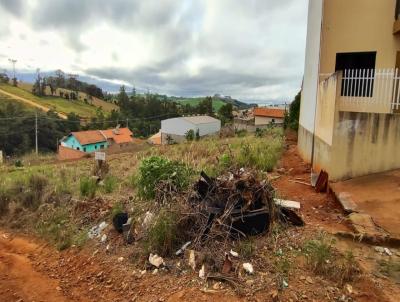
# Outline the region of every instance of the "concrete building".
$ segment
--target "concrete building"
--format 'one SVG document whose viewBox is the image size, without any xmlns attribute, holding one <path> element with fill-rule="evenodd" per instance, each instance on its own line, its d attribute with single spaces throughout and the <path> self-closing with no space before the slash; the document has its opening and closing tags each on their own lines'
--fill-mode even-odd
<svg viewBox="0 0 400 302">
<path fill-rule="evenodd" d="M 400 41 L 399 0 L 309 0 L 305 67 L 300 114 L 299 139 L 299 151 L 303 158 L 312 163 L 314 170 L 326 169 L 332 180 L 339 180 L 393 169 L 400 168 L 400 156 L 396 155 L 400 147 L 400 82 Z"/>
<path fill-rule="evenodd" d="M 106 149 L 111 151 L 115 151 L 127 146 L 134 141 L 132 132 L 127 128 L 114 128 L 116 129 L 82 131 L 76 132 L 72 132 L 61 140 L 58 152 L 58 157 L 60 160 L 71 159 L 83 158 L 86 154 L 98 151 L 103 151 Z"/>
<path fill-rule="evenodd" d="M 221 128 L 221 121 L 212 117 L 208 116 L 192 116 L 188 117 L 182 117 L 167 119 L 161 121 L 161 140 L 162 144 L 167 144 L 169 139 L 175 142 L 183 142 L 186 138 L 185 136 L 188 131 L 193 130 L 195 134 L 198 132 L 201 137 L 208 135 L 214 134 L 219 132 Z"/>
<path fill-rule="evenodd" d="M 256 127 L 262 126 L 266 126 L 272 124 L 283 124 L 284 121 L 285 109 L 277 108 L 269 108 L 257 107 L 259 108 L 254 108 L 253 112 L 254 118 L 254 123 Z"/>
</svg>

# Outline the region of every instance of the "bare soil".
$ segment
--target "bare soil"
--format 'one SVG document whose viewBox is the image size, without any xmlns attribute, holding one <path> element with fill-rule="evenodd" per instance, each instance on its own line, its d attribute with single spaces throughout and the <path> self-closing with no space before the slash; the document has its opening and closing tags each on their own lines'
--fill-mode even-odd
<svg viewBox="0 0 400 302">
<path fill-rule="evenodd" d="M 376 265 L 377 257 L 373 247 L 346 240 L 338 241 L 338 247 L 344 250 L 352 249 L 363 271 L 359 278 L 351 284 L 352 288 L 351 294 L 346 288 L 307 270 L 301 265 L 293 269 L 288 288 L 280 292 L 275 292 L 276 284 L 268 271 L 260 272 L 261 278 L 248 277 L 249 282 L 259 282 L 250 286 L 253 291 L 239 295 L 225 283 L 207 286 L 198 277 L 196 272 L 178 273 L 174 271 L 160 271 L 155 275 L 150 268 L 144 274 L 140 272 L 149 267 L 134 267 L 130 246 L 124 246 L 116 232 L 110 231 L 109 235 L 110 249 L 106 250 L 103 244 L 93 241 L 89 242 L 84 249 L 73 248 L 60 252 L 38 239 L 4 230 L 0 232 L 0 301 L 152 301 L 340 301 L 396 301 L 400 294 L 399 285 L 393 280 L 378 273 Z M 331 232 L 350 230 L 342 210 L 330 194 L 318 194 L 308 185 L 292 182 L 296 180 L 307 182 L 310 174 L 309 166 L 302 162 L 296 151 L 296 135 L 289 132 L 287 139 L 287 148 L 282 159 L 279 177 L 272 182 L 282 198 L 300 201 L 302 206 L 301 213 L 306 223 L 305 228 L 294 228 L 285 235 L 296 237 L 313 236 L 319 229 Z M 261 254 L 268 248 L 265 237 L 259 237 L 256 242 Z M 265 258 L 266 263 L 271 259 Z"/>
</svg>

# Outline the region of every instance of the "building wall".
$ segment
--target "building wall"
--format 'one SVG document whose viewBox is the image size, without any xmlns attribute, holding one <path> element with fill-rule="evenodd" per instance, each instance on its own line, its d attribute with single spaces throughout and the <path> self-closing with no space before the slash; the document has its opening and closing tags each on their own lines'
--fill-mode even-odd
<svg viewBox="0 0 400 302">
<path fill-rule="evenodd" d="M 323 0 L 310 0 L 309 3 L 308 13 L 307 34 L 306 42 L 305 65 L 301 99 L 300 120 L 300 125 L 306 130 L 312 133 L 314 132 L 315 109 L 316 107 L 317 91 L 319 67 L 319 60 L 320 42 L 321 30 L 322 14 Z"/>
<path fill-rule="evenodd" d="M 335 72 L 336 57 L 336 53 L 347 52 L 377 51 L 376 64 L 376 68 L 394 68 L 396 61 L 396 52 L 400 50 L 400 38 L 393 34 L 393 26 L 395 18 L 395 12 L 396 0 L 324 0 L 324 7 L 321 51 L 320 73 L 329 74 Z"/>
<path fill-rule="evenodd" d="M 72 135 L 68 137 L 60 144 L 62 145 L 70 148 L 88 153 L 89 153 L 102 150 L 101 146 L 104 146 L 103 150 L 107 148 L 109 144 L 106 142 L 101 142 L 93 144 L 89 144 L 82 146 L 76 138 Z"/>
<path fill-rule="evenodd" d="M 58 160 L 68 160 L 79 159 L 84 157 L 88 155 L 87 154 L 81 151 L 76 150 L 68 147 L 60 146 L 59 147 L 59 148 L 57 156 Z"/>
<path fill-rule="evenodd" d="M 284 120 L 283 118 L 275 118 L 260 116 L 255 116 L 255 125 L 257 126 L 264 125 L 268 125 L 272 123 L 273 121 L 276 124 L 283 124 Z"/>
<path fill-rule="evenodd" d="M 189 130 L 193 130 L 196 133 L 198 129 L 200 136 L 208 135 L 209 134 L 213 134 L 220 131 L 221 127 L 221 121 L 217 120 L 211 123 L 197 124 L 197 125 L 185 120 L 181 118 L 174 118 L 161 121 L 161 133 L 167 133 L 171 135 L 184 136 Z"/>
</svg>

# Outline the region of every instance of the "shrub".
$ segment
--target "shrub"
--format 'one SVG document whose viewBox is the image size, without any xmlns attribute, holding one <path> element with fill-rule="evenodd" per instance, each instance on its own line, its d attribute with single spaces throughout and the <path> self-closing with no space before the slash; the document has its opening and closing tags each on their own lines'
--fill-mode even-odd
<svg viewBox="0 0 400 302">
<path fill-rule="evenodd" d="M 92 178 L 85 177 L 80 179 L 80 192 L 81 196 L 86 197 L 92 198 L 95 196 L 97 188 L 96 180 Z"/>
<path fill-rule="evenodd" d="M 136 182 L 137 183 L 139 196 L 146 199 L 151 199 L 155 197 L 155 186 L 161 181 L 168 182 L 178 190 L 186 189 L 190 183 L 190 179 L 192 170 L 189 167 L 182 163 L 177 161 L 172 161 L 162 157 L 154 156 L 142 160 L 139 169 L 139 173 Z"/>
<path fill-rule="evenodd" d="M 145 246 L 148 252 L 157 253 L 163 256 L 167 256 L 172 254 L 175 250 L 177 244 L 178 234 L 178 221 L 176 213 L 162 209 L 158 215 L 155 219 L 152 225 L 149 227 L 147 237 L 145 241 Z"/>
<path fill-rule="evenodd" d="M 123 212 L 124 212 L 124 207 L 122 203 L 121 202 L 118 202 L 114 203 L 112 207 L 111 212 L 112 217 L 114 217 L 114 216 Z"/>
<path fill-rule="evenodd" d="M 42 175 L 36 174 L 32 174 L 28 179 L 27 189 L 21 191 L 21 194 L 19 194 L 19 198 L 22 203 L 24 207 L 35 209 L 40 205 L 46 187 L 48 183 L 47 179 Z"/>
<path fill-rule="evenodd" d="M 107 193 L 112 193 L 114 191 L 117 184 L 117 179 L 113 176 L 108 175 L 104 180 L 104 191 Z"/>
<path fill-rule="evenodd" d="M 227 168 L 231 166 L 232 164 L 232 159 L 230 155 L 226 153 L 224 153 L 224 155 L 223 153 L 219 159 L 220 164 L 223 168 Z"/>
<path fill-rule="evenodd" d="M 193 141 L 195 137 L 195 133 L 193 129 L 188 130 L 185 134 L 185 137 L 187 141 Z"/>
<path fill-rule="evenodd" d="M 19 159 L 16 160 L 14 165 L 16 166 L 14 167 L 23 167 L 23 162 Z"/>
</svg>

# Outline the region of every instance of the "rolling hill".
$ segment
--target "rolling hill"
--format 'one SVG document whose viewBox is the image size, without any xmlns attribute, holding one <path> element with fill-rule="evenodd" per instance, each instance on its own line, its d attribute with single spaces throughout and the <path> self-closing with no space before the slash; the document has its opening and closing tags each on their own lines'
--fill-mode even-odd
<svg viewBox="0 0 400 302">
<path fill-rule="evenodd" d="M 93 98 L 92 104 L 83 100 L 67 100 L 58 96 L 51 96 L 39 97 L 34 95 L 30 92 L 32 85 L 25 83 L 21 83 L 20 87 L 15 87 L 8 84 L 0 84 L 0 90 L 4 91 L 3 95 L 8 92 L 8 99 L 14 101 L 25 103 L 25 106 L 38 107 L 44 111 L 48 108 L 62 115 L 66 115 L 69 113 L 73 112 L 83 118 L 88 118 L 96 116 L 97 108 L 101 107 L 103 111 L 109 112 L 114 109 L 118 108 L 116 105 L 105 102 L 99 99 Z M 82 94 L 81 99 L 82 97 L 87 94 Z M 24 102 L 23 100 L 26 100 L 30 102 Z"/>
</svg>

